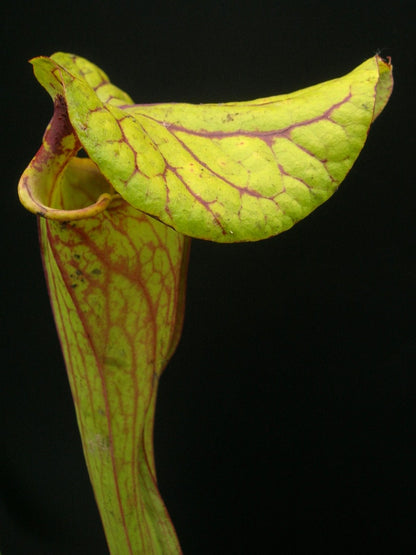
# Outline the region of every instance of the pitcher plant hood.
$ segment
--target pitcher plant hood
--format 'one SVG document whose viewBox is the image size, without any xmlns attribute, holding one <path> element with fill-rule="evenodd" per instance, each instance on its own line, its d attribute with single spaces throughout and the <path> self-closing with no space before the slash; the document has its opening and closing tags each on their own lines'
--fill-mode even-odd
<svg viewBox="0 0 416 555">
<path fill-rule="evenodd" d="M 307 215 L 331 196 L 345 177 L 363 147 L 371 124 L 386 105 L 392 89 L 392 65 L 377 56 L 369 59 L 345 76 L 292 93 L 252 101 L 194 105 L 183 103 L 135 104 L 129 96 L 111 83 L 103 71 L 85 59 L 69 54 L 57 53 L 49 57 L 39 57 L 32 60 L 35 76 L 55 101 L 55 112 L 42 147 L 22 177 L 19 187 L 21 202 L 31 211 L 53 219 L 78 219 L 105 209 L 118 194 L 134 208 L 154 217 L 184 235 L 219 242 L 257 241 L 282 232 Z M 69 189 L 66 182 L 79 172 L 88 183 L 80 195 Z M 73 159 L 82 147 L 93 163 Z M 62 207 L 65 201 L 73 212 L 69 215 Z"/>
</svg>

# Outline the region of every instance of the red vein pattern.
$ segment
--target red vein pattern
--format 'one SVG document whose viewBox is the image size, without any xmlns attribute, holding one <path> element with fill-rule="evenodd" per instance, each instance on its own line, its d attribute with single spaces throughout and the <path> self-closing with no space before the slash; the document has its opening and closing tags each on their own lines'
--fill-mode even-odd
<svg viewBox="0 0 416 555">
<path fill-rule="evenodd" d="M 40 219 L 41 245 L 50 296 L 71 386 L 88 469 L 111 553 L 135 554 L 181 553 L 175 532 L 157 488 L 152 439 L 157 382 L 179 339 L 182 323 L 190 236 L 221 242 L 254 241 L 278 234 L 292 226 L 331 196 L 350 169 L 365 142 L 370 125 L 387 103 L 392 89 L 392 65 L 375 56 L 344 77 L 287 95 L 216 105 L 164 104 L 139 105 L 111 83 L 105 73 L 87 60 L 60 52 L 51 57 L 33 59 L 35 75 L 55 101 L 55 112 L 40 149 L 19 181 L 19 197 L 29 210 L 48 219 Z M 75 157 L 82 147 L 90 158 Z"/>
<path fill-rule="evenodd" d="M 158 379 L 179 338 L 183 312 L 184 286 L 189 241 L 166 226 L 131 208 L 120 199 L 111 209 L 92 218 L 74 223 L 62 223 L 41 219 L 40 228 L 45 270 L 74 400 L 86 460 L 111 553 L 161 553 L 168 546 L 172 553 L 181 552 L 173 527 L 157 489 L 152 443 L 153 421 Z"/>
<path fill-rule="evenodd" d="M 67 61 L 60 72 L 70 117 L 76 133 L 88 154 L 122 197 L 135 207 L 155 217 L 182 233 L 194 237 L 222 242 L 254 241 L 282 232 L 307 215 L 334 193 L 356 159 L 365 142 L 370 125 L 387 101 L 392 87 L 391 66 L 375 56 L 344 77 L 293 93 L 249 102 L 194 105 L 179 103 L 140 105 L 125 101 L 122 93 L 85 61 L 73 60 L 74 67 L 69 67 Z"/>
</svg>

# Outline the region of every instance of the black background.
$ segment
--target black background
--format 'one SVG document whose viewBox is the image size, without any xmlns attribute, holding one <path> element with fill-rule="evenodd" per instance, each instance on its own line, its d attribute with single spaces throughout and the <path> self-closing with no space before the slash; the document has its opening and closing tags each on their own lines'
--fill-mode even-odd
<svg viewBox="0 0 416 555">
<path fill-rule="evenodd" d="M 335 197 L 290 231 L 262 243 L 228 246 L 193 241 L 189 273 L 186 316 L 182 341 L 161 382 L 156 419 L 155 446 L 160 488 L 186 554 L 414 553 L 414 475 L 415 391 L 411 381 L 415 366 L 414 315 L 414 152 L 414 49 L 411 39 L 410 1 L 291 2 L 66 2 L 55 2 L 10 2 L 3 16 L 5 60 L 2 67 L 3 148 L 2 245 L 2 483 L 1 548 L 3 555 L 46 554 L 105 554 L 107 550 L 84 464 L 70 393 L 49 306 L 38 249 L 35 218 L 19 205 L 15 191 L 19 176 L 36 151 L 53 109 L 50 99 L 33 78 L 27 59 L 59 50 L 77 53 L 96 63 L 138 102 L 175 101 L 205 102 L 249 99 L 290 91 L 342 75 L 379 51 L 393 60 L 396 84 L 392 99 L 372 129 L 362 154 Z"/>
</svg>

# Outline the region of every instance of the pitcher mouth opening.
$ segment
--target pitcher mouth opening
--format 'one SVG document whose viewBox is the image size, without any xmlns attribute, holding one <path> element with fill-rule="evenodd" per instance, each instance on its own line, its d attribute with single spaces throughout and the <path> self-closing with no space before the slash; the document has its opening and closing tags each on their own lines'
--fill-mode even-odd
<svg viewBox="0 0 416 555">
<path fill-rule="evenodd" d="M 119 198 L 120 196 L 102 174 L 94 162 L 90 158 L 74 156 L 70 159 L 62 172 L 62 176 L 58 179 L 53 192 L 49 198 L 49 205 L 47 209 L 56 214 L 58 212 L 67 212 L 72 219 L 79 214 L 82 217 L 88 217 L 88 213 L 92 210 L 96 213 L 105 209 L 114 198 Z"/>
<path fill-rule="evenodd" d="M 38 215 L 52 220 L 65 221 L 77 220 L 92 217 L 107 209 L 112 201 L 122 198 L 105 178 L 92 160 L 87 157 L 71 157 L 60 174 L 55 176 L 34 172 L 30 165 L 23 174 L 19 184 L 19 196 L 22 203 L 27 209 Z"/>
<path fill-rule="evenodd" d="M 41 147 L 23 174 L 19 183 L 18 191 L 21 202 L 29 211 L 46 218 L 62 221 L 76 220 L 91 217 L 105 210 L 113 200 L 120 197 L 92 160 L 87 157 L 69 119 L 66 103 L 62 96 L 55 97 L 53 116 L 44 136 Z"/>
</svg>

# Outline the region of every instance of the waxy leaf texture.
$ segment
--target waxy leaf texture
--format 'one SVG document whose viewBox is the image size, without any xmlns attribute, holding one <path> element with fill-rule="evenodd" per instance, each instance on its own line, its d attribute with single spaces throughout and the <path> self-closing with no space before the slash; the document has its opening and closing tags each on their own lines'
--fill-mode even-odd
<svg viewBox="0 0 416 555">
<path fill-rule="evenodd" d="M 19 180 L 19 196 L 24 206 L 39 216 L 41 246 L 51 302 L 68 373 L 87 465 L 111 554 L 176 554 L 181 552 L 172 523 L 158 491 L 153 453 L 153 424 L 158 380 L 179 340 L 183 318 L 187 264 L 191 237 L 220 242 L 254 241 L 273 236 L 291 227 L 331 196 L 350 169 L 363 146 L 371 124 L 387 103 L 392 87 L 392 67 L 376 55 L 343 77 L 290 94 L 244 102 L 194 105 L 181 103 L 140 105 L 110 82 L 106 74 L 94 64 L 74 55 L 60 53 L 32 60 L 36 77 L 54 100 L 54 113 L 44 135 L 42 145 Z M 88 157 L 77 157 L 82 148 Z"/>
<path fill-rule="evenodd" d="M 371 123 L 384 107 L 392 90 L 392 67 L 376 55 L 345 76 L 289 94 L 244 102 L 193 105 L 181 103 L 141 105 L 133 103 L 129 96 L 113 85 L 101 70 L 87 60 L 68 54 L 58 53 L 48 58 L 36 58 L 32 61 L 36 77 L 57 103 L 65 104 L 73 131 L 73 135 L 113 188 L 132 206 L 156 218 L 181 233 L 192 237 L 221 242 L 255 241 L 275 235 L 289 228 L 330 197 L 345 177 L 364 145 Z M 27 185 L 22 184 L 20 195 L 23 203 L 31 210 L 53 218 L 59 216 L 36 204 Z"/>
</svg>

